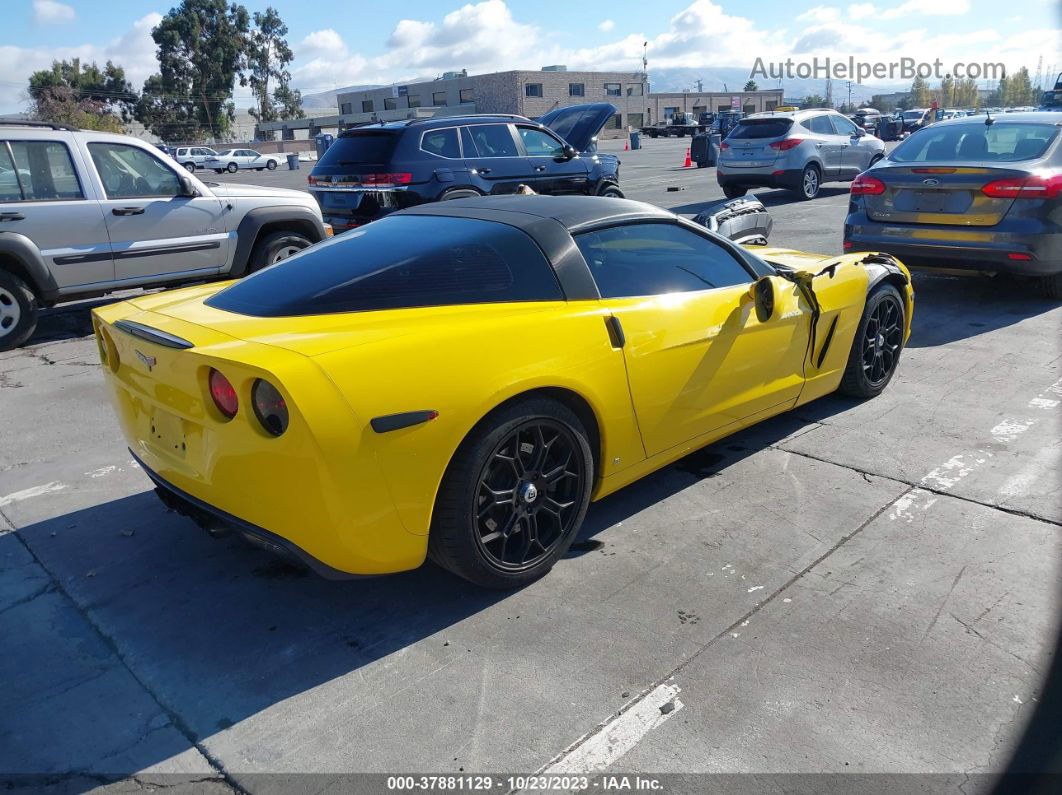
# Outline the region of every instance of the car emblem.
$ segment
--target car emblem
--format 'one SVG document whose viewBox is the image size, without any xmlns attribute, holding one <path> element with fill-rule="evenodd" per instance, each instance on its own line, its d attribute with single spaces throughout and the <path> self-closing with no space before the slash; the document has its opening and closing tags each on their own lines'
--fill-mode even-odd
<svg viewBox="0 0 1062 795">
<path fill-rule="evenodd" d="M 135 349 L 134 351 L 137 357 L 145 366 L 150 373 L 157 362 L 156 357 L 142 353 L 141 351 Z"/>
<path fill-rule="evenodd" d="M 923 180 L 923 184 L 930 187 L 940 185 L 940 180 L 933 178 L 928 178 Z"/>
</svg>

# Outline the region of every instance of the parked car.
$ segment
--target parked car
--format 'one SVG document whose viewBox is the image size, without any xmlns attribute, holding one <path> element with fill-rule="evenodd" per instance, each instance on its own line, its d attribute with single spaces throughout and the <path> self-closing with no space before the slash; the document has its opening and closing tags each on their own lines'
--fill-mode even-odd
<svg viewBox="0 0 1062 795">
<path fill-rule="evenodd" d="M 420 567 L 426 557 L 480 586 L 514 589 L 543 576 L 566 552 L 579 531 L 589 504 L 728 434 L 837 390 L 864 400 L 883 392 L 896 370 L 912 319 L 913 297 L 908 272 L 892 257 L 866 254 L 822 257 L 782 249 L 745 249 L 657 206 L 619 199 L 512 195 L 469 198 L 405 209 L 226 287 L 208 286 L 96 308 L 93 317 L 104 373 L 127 443 L 166 504 L 215 531 L 229 527 L 330 577 L 396 572 Z"/>
<path fill-rule="evenodd" d="M 596 152 L 596 136 L 617 110 L 609 102 L 557 108 L 535 121 L 520 116 L 502 115 L 458 116 L 397 121 L 360 127 L 342 132 L 317 163 L 308 178 L 310 191 L 318 200 L 326 221 L 339 229 L 353 228 L 399 209 L 433 201 L 458 199 L 487 194 L 514 193 L 522 185 L 540 194 L 583 194 L 620 197 L 618 157 Z"/>
<path fill-rule="evenodd" d="M 29 339 L 36 327 L 39 308 L 64 301 L 102 295 L 116 290 L 240 276 L 286 257 L 330 235 L 314 200 L 303 192 L 247 185 L 203 183 L 138 138 L 22 121 L 0 123 L 0 350 L 12 349 Z"/>
<path fill-rule="evenodd" d="M 859 108 L 853 115 L 853 120 L 857 125 L 871 134 L 876 134 L 879 120 L 882 115 L 880 110 L 869 108 Z"/>
<path fill-rule="evenodd" d="M 1048 112 L 1015 113 L 995 118 L 959 118 L 941 121 L 912 135 L 851 184 L 852 198 L 844 228 L 845 251 L 885 251 L 903 258 L 907 265 L 1036 276 L 1046 295 L 1062 299 L 1062 148 L 1057 114 Z"/>
<path fill-rule="evenodd" d="M 239 169 L 270 170 L 275 170 L 279 162 L 280 154 L 265 155 L 249 149 L 227 149 L 205 159 L 203 166 L 215 170 L 218 174 L 227 171 L 235 174 Z"/>
<path fill-rule="evenodd" d="M 903 132 L 911 133 L 920 128 L 926 124 L 926 117 L 930 110 L 927 108 L 917 108 L 903 111 L 902 116 L 903 128 Z"/>
<path fill-rule="evenodd" d="M 795 191 L 802 199 L 814 199 L 824 182 L 851 180 L 884 155 L 885 144 L 834 110 L 814 109 L 787 113 L 771 112 L 751 115 L 741 120 L 722 143 L 717 169 L 717 181 L 728 198 L 744 195 L 750 187 L 784 188 Z"/>
<path fill-rule="evenodd" d="M 172 153 L 171 157 L 190 172 L 194 172 L 198 168 L 207 167 L 206 162 L 211 158 L 215 158 L 219 155 L 216 151 L 208 147 L 176 147 Z"/>
</svg>

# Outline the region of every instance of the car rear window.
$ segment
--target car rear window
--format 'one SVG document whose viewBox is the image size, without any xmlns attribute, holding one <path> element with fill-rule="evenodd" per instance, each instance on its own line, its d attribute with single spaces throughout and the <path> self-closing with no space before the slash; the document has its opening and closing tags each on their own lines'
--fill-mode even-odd
<svg viewBox="0 0 1062 795">
<path fill-rule="evenodd" d="M 1036 159 L 1042 156 L 1058 134 L 1058 126 L 1049 124 L 1026 122 L 997 122 L 987 126 L 982 120 L 964 124 L 934 125 L 921 129 L 899 145 L 889 156 L 889 160 L 900 163 L 917 162 L 983 161 L 988 162 L 1014 162 Z"/>
<path fill-rule="evenodd" d="M 792 125 L 792 120 L 787 118 L 773 119 L 741 120 L 728 137 L 740 139 L 760 139 L 782 137 L 787 133 Z"/>
<path fill-rule="evenodd" d="M 245 278 L 205 302 L 215 308 L 251 316 L 278 317 L 466 304 L 562 300 L 563 296 L 550 264 L 531 238 L 512 226 L 480 220 L 435 216 L 393 215 L 342 235 Z"/>
<path fill-rule="evenodd" d="M 322 167 L 373 164 L 371 165 L 387 164 L 394 150 L 399 136 L 393 132 L 371 131 L 339 136 L 321 158 L 318 165 Z"/>
</svg>

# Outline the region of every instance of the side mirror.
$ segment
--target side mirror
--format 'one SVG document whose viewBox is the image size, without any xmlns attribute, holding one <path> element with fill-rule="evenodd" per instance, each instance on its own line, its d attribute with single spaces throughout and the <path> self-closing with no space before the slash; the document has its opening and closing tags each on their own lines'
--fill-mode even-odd
<svg viewBox="0 0 1062 795">
<path fill-rule="evenodd" d="M 756 310 L 757 319 L 761 322 L 766 322 L 773 316 L 775 303 L 774 283 L 770 276 L 763 276 L 751 285 L 749 291 Z"/>
<path fill-rule="evenodd" d="M 860 138 L 866 136 L 866 130 L 862 128 L 857 128 L 856 132 L 854 133 L 854 137 Z"/>
<path fill-rule="evenodd" d="M 194 186 L 191 180 L 187 176 L 179 175 L 180 192 L 178 195 L 182 197 L 193 198 L 199 196 L 199 192 Z"/>
<path fill-rule="evenodd" d="M 561 153 L 554 159 L 558 162 L 565 162 L 577 157 L 578 153 L 574 147 L 569 144 L 564 144 Z"/>
</svg>

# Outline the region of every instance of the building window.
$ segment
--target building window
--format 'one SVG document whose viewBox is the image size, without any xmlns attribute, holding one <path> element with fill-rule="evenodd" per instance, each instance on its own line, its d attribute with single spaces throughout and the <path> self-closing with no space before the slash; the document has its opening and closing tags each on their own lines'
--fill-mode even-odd
<svg viewBox="0 0 1062 795">
<path fill-rule="evenodd" d="M 474 89 L 461 89 L 459 93 L 460 102 L 464 104 L 465 103 L 470 103 L 474 102 Z"/>
<path fill-rule="evenodd" d="M 397 100 L 394 98 L 384 98 L 384 110 L 397 110 Z"/>
<path fill-rule="evenodd" d="M 295 140 L 294 129 L 283 128 L 282 133 L 282 140 L 289 141 Z"/>
<path fill-rule="evenodd" d="M 627 116 L 628 125 L 635 129 L 641 128 L 644 124 L 644 114 L 640 113 L 628 113 Z"/>
<path fill-rule="evenodd" d="M 569 83 L 569 96 L 574 97 L 581 97 L 585 96 L 585 87 L 583 83 Z"/>
<path fill-rule="evenodd" d="M 707 107 L 703 106 L 696 105 L 692 107 L 692 112 L 695 116 L 699 116 L 702 112 L 703 113 L 707 111 Z"/>
<path fill-rule="evenodd" d="M 352 114 L 352 103 L 347 103 L 342 103 L 340 109 L 341 114 Z"/>
<path fill-rule="evenodd" d="M 626 89 L 626 96 L 643 96 L 643 84 L 639 83 L 635 84 L 627 84 Z"/>
<path fill-rule="evenodd" d="M 605 96 L 615 96 L 617 97 L 622 96 L 622 84 L 618 83 L 604 83 Z"/>
<path fill-rule="evenodd" d="M 765 111 L 773 111 L 778 105 L 777 101 L 770 100 L 765 101 Z"/>
<path fill-rule="evenodd" d="M 361 102 L 362 113 L 369 113 L 374 111 L 374 106 L 372 100 L 365 100 Z"/>
<path fill-rule="evenodd" d="M 756 113 L 755 105 L 751 104 L 743 105 L 743 111 L 746 115 Z"/>
<path fill-rule="evenodd" d="M 665 107 L 663 110 L 663 115 L 665 120 L 667 120 L 674 116 L 681 109 L 676 106 L 674 107 Z"/>
<path fill-rule="evenodd" d="M 622 129 L 622 118 L 620 113 L 615 113 L 617 114 L 613 114 L 606 125 L 607 129 Z"/>
<path fill-rule="evenodd" d="M 543 97 L 543 87 L 541 83 L 527 83 L 525 86 L 525 97 Z"/>
<path fill-rule="evenodd" d="M 447 92 L 443 91 L 444 92 L 433 92 L 432 97 L 433 106 L 440 107 L 447 105 Z"/>
<path fill-rule="evenodd" d="M 421 100 L 420 96 L 408 95 L 408 107 L 413 108 L 421 107 Z"/>
</svg>

